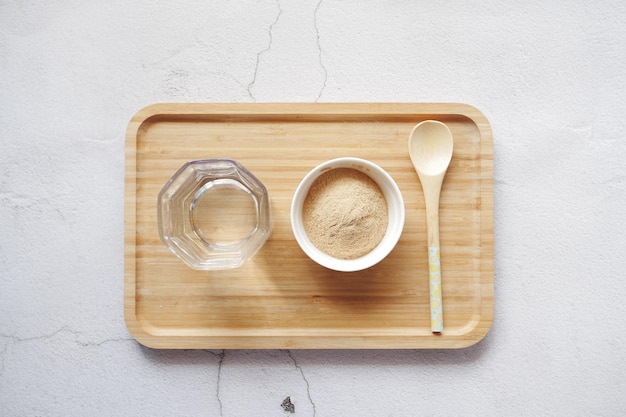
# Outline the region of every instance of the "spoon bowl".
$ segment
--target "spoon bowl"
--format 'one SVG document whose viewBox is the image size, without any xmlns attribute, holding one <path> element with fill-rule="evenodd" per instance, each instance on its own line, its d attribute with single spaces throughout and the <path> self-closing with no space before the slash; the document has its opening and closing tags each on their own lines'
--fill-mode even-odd
<svg viewBox="0 0 626 417">
<path fill-rule="evenodd" d="M 411 133 L 409 141 L 409 153 L 415 169 L 422 175 L 435 176 L 442 173 L 445 173 L 450 163 L 453 151 L 453 137 L 451 132 L 447 126 L 442 122 L 431 120 L 427 120 L 420 123 L 414 127 Z"/>
<path fill-rule="evenodd" d="M 416 125 L 411 132 L 408 144 L 410 157 L 421 183 L 425 198 L 428 238 L 429 291 L 430 301 L 431 325 L 432 332 L 439 333 L 443 331 L 443 318 L 439 234 L 439 201 L 442 184 L 453 154 L 453 136 L 450 130 L 444 123 L 433 120 L 426 120 Z"/>
</svg>

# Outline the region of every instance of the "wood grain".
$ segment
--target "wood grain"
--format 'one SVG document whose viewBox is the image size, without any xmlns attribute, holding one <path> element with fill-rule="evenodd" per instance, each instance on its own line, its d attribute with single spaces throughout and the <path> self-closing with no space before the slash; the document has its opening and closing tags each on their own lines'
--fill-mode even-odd
<svg viewBox="0 0 626 417">
<path fill-rule="evenodd" d="M 468 105 L 448 103 L 356 103 L 196 104 L 155 104 L 138 112 L 129 123 L 126 137 L 124 306 L 128 330 L 140 343 L 155 348 L 460 348 L 472 345 L 485 337 L 493 319 L 493 142 L 489 123 L 479 111 Z M 407 216 L 403 234 L 394 251 L 381 263 L 363 272 L 344 273 L 327 270 L 308 259 L 298 246 L 290 230 L 289 212 L 293 191 L 307 172 L 323 161 L 342 156 L 365 158 L 381 166 L 394 178 L 403 194 Z M 174 172 L 188 160 L 221 157 L 237 159 L 266 185 L 270 196 L 273 227 L 270 239 L 254 258 L 239 269 L 224 271 L 196 271 L 187 267 L 160 242 L 157 227 L 157 193 Z M 425 119 L 437 119 L 447 124 L 454 135 L 454 154 L 441 191 L 440 233 L 445 331 L 437 336 L 430 331 L 425 208 L 420 184 L 408 154 L 408 136 L 414 125 Z"/>
</svg>

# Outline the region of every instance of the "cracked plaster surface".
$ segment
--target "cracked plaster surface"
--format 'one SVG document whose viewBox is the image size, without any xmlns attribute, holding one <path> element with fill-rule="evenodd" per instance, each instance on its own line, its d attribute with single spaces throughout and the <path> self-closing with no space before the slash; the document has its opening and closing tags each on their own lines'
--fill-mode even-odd
<svg viewBox="0 0 626 417">
<path fill-rule="evenodd" d="M 323 61 L 323 56 L 322 45 L 320 35 L 320 29 L 318 23 L 318 14 L 323 0 L 319 0 L 315 9 L 314 14 L 314 22 L 316 38 L 318 50 L 318 56 L 319 64 L 323 71 L 324 77 L 322 86 L 316 99 L 319 102 L 326 87 L 328 79 L 328 71 Z"/>
<path fill-rule="evenodd" d="M 205 393 L 216 392 L 215 370 L 220 359 L 201 351 L 179 351 L 173 356 L 165 352 L 147 350 L 141 347 L 130 337 L 114 337 L 102 340 L 89 340 L 81 333 L 65 327 L 45 335 L 22 337 L 7 335 L 0 336 L 0 409 L 4 415 L 128 415 L 130 406 L 129 397 L 141 402 L 141 414 L 157 416 L 172 415 L 180 412 L 184 415 L 197 415 L 198 403 L 205 409 L 218 409 L 217 401 Z M 32 399 L 28 402 L 15 401 L 25 396 Z"/>
<path fill-rule="evenodd" d="M 306 387 L 306 391 L 308 399 L 312 407 L 312 415 L 315 417 L 316 415 L 316 407 L 314 402 L 311 396 L 311 387 L 309 382 L 305 375 L 305 374 L 302 368 L 298 363 L 292 351 L 288 350 L 288 354 L 297 370 L 299 371 L 305 383 Z"/>
<path fill-rule="evenodd" d="M 269 39 L 267 47 L 257 53 L 253 76 L 252 81 L 248 84 L 247 88 L 249 96 L 251 97 L 253 101 L 257 101 L 256 100 L 252 92 L 252 90 L 257 79 L 259 68 L 260 63 L 262 55 L 268 52 L 272 48 L 273 38 L 273 34 L 272 32 L 274 27 L 277 23 L 283 11 L 279 0 L 276 1 L 278 12 L 275 19 L 271 24 L 268 29 L 268 37 Z"/>
<path fill-rule="evenodd" d="M 281 415 L 283 410 L 281 405 L 285 398 L 289 397 L 295 408 L 294 416 L 316 416 L 316 406 L 313 400 L 312 388 L 302 368 L 297 362 L 293 353 L 287 350 L 276 351 L 226 351 L 220 368 L 219 393 L 220 402 L 223 406 L 220 410 L 222 416 L 271 415 Z M 240 400 L 245 397 L 245 401 Z"/>
<path fill-rule="evenodd" d="M 261 415 L 270 414 L 279 405 L 285 410 L 297 416 L 316 416 L 316 407 L 311 395 L 311 389 L 310 384 L 292 351 L 288 350 L 272 352 L 254 352 L 221 350 L 217 352 L 213 351 L 206 351 L 218 359 L 215 396 L 219 405 L 219 413 L 221 417 L 231 415 L 245 415 L 245 408 L 241 408 L 241 403 L 228 393 L 235 391 L 246 394 L 248 401 L 252 400 L 255 408 L 248 411 L 257 414 L 262 410 Z M 243 358 L 251 368 L 259 367 L 257 375 L 250 373 L 244 368 L 238 366 L 238 358 Z M 281 382 L 279 387 L 274 386 L 274 378 L 279 378 Z M 289 407 L 285 407 L 285 398 L 289 398 Z M 294 378 L 294 373 L 301 378 L 301 382 Z M 232 381 L 235 381 L 237 389 L 233 390 Z M 264 378 L 268 379 L 269 384 L 265 383 Z M 249 383 L 251 388 L 241 381 Z M 293 366 L 288 366 L 290 361 Z M 286 397 L 280 396 L 286 393 Z"/>
<path fill-rule="evenodd" d="M 222 350 L 218 353 L 211 351 L 206 351 L 219 358 L 217 369 L 217 379 L 215 392 L 217 401 L 219 406 L 219 415 L 223 417 L 223 404 L 220 395 L 220 388 L 222 375 L 222 371 L 224 359 L 226 354 L 226 350 Z"/>
<path fill-rule="evenodd" d="M 267 27 L 267 43 L 257 54 L 252 78 L 248 86 L 248 92 L 253 101 L 284 100 L 319 101 L 326 87 L 328 78 L 328 70 L 323 60 L 322 37 L 319 21 L 322 10 L 322 0 L 316 3 L 304 1 L 283 2 L 276 0 L 276 6 L 277 10 L 275 20 Z"/>
<path fill-rule="evenodd" d="M 17 395 L 28 386 L 28 379 L 36 387 L 37 374 L 52 372 L 51 377 L 58 378 L 64 383 L 63 387 L 41 387 L 38 394 L 45 398 L 52 396 L 70 401 L 78 394 L 80 381 L 86 377 L 93 379 L 104 378 L 100 383 L 130 385 L 139 378 L 148 382 L 158 378 L 163 378 L 171 383 L 164 389 L 186 391 L 185 382 L 188 378 L 198 384 L 198 379 L 192 376 L 199 373 L 203 384 L 191 388 L 192 393 L 209 383 L 214 393 L 213 409 L 218 410 L 220 416 L 249 415 L 264 410 L 260 415 L 268 415 L 273 410 L 277 410 L 286 396 L 294 404 L 294 416 L 317 416 L 317 410 L 312 395 L 312 388 L 303 368 L 296 359 L 297 354 L 289 350 L 269 351 L 153 351 L 145 351 L 147 362 L 139 368 L 135 362 L 126 370 L 121 369 L 106 361 L 108 357 L 142 350 L 131 337 L 123 337 L 100 340 L 87 340 L 81 332 L 64 327 L 45 335 L 23 337 L 0 334 L 0 394 Z M 121 410 L 124 405 L 121 399 L 107 398 L 104 392 L 103 398 L 85 397 L 85 401 L 95 407 L 105 401 L 109 410 Z M 186 364 L 197 368 L 186 368 L 187 375 L 181 381 L 170 367 L 180 367 Z M 54 364 L 70 366 L 66 375 L 55 375 Z M 19 364 L 27 360 L 31 369 L 26 375 L 22 374 Z M 14 386 L 7 382 L 18 376 L 26 384 Z M 8 410 L 13 410 L 11 401 L 5 403 L 0 395 L 0 406 Z M 164 392 L 144 393 L 149 398 L 158 398 Z M 155 415 L 167 415 L 167 409 L 153 409 Z M 46 410 L 67 410 L 61 404 Z M 246 399 L 245 404 L 238 399 L 243 395 Z M 35 412 L 39 409 L 34 405 L 29 411 Z M 208 362 L 202 352 L 208 352 Z"/>
</svg>

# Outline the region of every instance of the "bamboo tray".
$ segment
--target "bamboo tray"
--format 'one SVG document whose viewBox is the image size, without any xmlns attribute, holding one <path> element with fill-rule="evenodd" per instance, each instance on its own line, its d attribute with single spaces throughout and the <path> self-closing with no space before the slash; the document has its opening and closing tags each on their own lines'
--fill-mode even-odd
<svg viewBox="0 0 626 417">
<path fill-rule="evenodd" d="M 139 343 L 155 348 L 464 348 L 484 338 L 493 321 L 493 140 L 488 120 L 476 109 L 462 104 L 386 103 L 298 104 L 156 104 L 139 111 L 129 123 L 126 137 L 124 310 L 128 329 Z M 331 272 L 309 260 L 299 248 L 290 229 L 289 211 L 293 192 L 304 175 L 318 163 L 340 156 L 362 157 L 382 166 L 396 181 L 405 198 L 406 220 L 403 235 L 392 253 L 385 260 L 368 270 L 352 273 Z M 274 228 L 270 239 L 254 258 L 239 269 L 223 271 L 196 271 L 187 267 L 160 242 L 157 227 L 157 193 L 174 172 L 187 160 L 220 157 L 237 159 L 264 183 L 269 191 Z M 408 156 L 408 136 L 413 126 L 424 119 L 436 119 L 447 123 L 454 135 L 454 153 L 441 193 L 440 232 L 445 330 L 439 335 L 430 332 L 425 211 L 421 186 Z"/>
</svg>

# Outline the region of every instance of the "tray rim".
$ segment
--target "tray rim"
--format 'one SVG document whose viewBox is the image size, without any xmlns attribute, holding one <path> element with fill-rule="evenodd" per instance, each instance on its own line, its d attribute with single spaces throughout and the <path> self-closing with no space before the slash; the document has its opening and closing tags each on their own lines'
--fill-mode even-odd
<svg viewBox="0 0 626 417">
<path fill-rule="evenodd" d="M 494 316 L 494 254 L 493 155 L 493 138 L 490 124 L 482 112 L 469 104 L 449 102 L 428 103 L 424 102 L 403 103 L 381 102 L 301 103 L 282 102 L 278 103 L 163 103 L 151 104 L 141 109 L 129 120 L 125 138 L 124 242 L 124 319 L 129 332 L 137 341 L 146 347 L 164 349 L 342 349 L 452 349 L 467 348 L 481 341 L 488 333 L 492 325 Z M 147 331 L 136 314 L 136 232 L 137 138 L 141 127 L 155 117 L 179 116 L 184 117 L 212 114 L 222 116 L 292 116 L 335 115 L 372 116 L 377 115 L 462 116 L 472 121 L 477 128 L 480 136 L 480 180 L 481 218 L 480 233 L 481 260 L 481 297 L 491 300 L 480 304 L 480 318 L 471 331 L 461 336 L 432 335 L 432 337 L 408 336 L 404 333 L 394 334 L 393 329 L 389 329 L 389 334 L 379 335 L 347 336 L 339 334 L 331 336 L 297 335 L 292 336 L 256 335 L 225 336 L 184 334 L 164 337 Z"/>
</svg>

